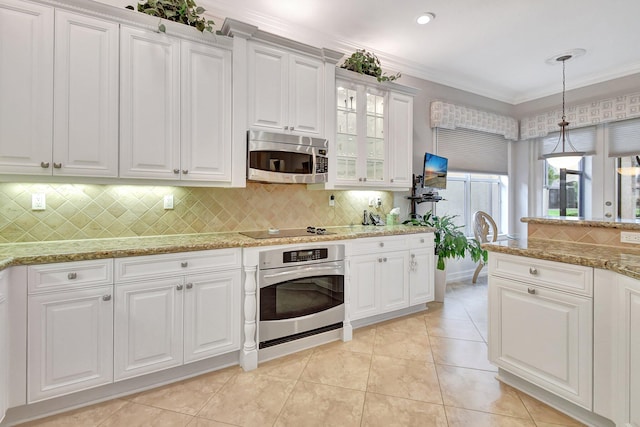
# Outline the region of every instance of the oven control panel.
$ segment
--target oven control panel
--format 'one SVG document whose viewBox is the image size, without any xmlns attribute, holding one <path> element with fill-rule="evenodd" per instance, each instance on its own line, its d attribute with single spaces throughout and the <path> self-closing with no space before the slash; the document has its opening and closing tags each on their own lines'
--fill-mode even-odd
<svg viewBox="0 0 640 427">
<path fill-rule="evenodd" d="M 326 259 L 328 258 L 328 252 L 327 248 L 313 248 L 315 249 L 301 250 L 287 251 L 283 252 L 283 263 L 290 263 L 310 261 Z"/>
</svg>

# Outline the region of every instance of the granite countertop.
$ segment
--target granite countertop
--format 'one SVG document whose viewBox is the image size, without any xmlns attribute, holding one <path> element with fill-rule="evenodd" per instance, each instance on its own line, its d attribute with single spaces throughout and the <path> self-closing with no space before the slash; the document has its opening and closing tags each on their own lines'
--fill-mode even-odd
<svg viewBox="0 0 640 427">
<path fill-rule="evenodd" d="M 483 244 L 482 247 L 491 252 L 496 252 L 579 265 L 610 270 L 640 280 L 640 250 L 599 245 L 570 242 L 552 241 L 540 239 L 513 239 L 499 242 Z"/>
<path fill-rule="evenodd" d="M 612 220 L 594 218 L 574 217 L 523 217 L 520 222 L 531 224 L 562 225 L 566 225 L 588 227 L 592 227 L 607 228 L 629 230 L 640 230 L 640 222 L 633 220 L 622 220 L 618 219 Z"/>
<path fill-rule="evenodd" d="M 4 244 L 0 244 L 0 270 L 11 266 L 123 257 L 227 248 L 238 248 L 351 239 L 369 237 L 399 235 L 432 232 L 433 228 L 415 226 L 396 225 L 379 227 L 371 226 L 358 226 L 328 227 L 327 229 L 334 234 L 284 238 L 254 239 L 236 232 L 138 237 L 37 242 Z"/>
</svg>

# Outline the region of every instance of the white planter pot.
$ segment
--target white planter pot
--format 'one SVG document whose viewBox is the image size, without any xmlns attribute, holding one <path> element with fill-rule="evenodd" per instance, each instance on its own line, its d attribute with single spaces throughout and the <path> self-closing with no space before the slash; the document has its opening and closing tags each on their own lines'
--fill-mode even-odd
<svg viewBox="0 0 640 427">
<path fill-rule="evenodd" d="M 440 270 L 436 268 L 435 273 L 434 283 L 435 293 L 434 301 L 439 302 L 444 302 L 444 298 L 446 291 L 446 270 Z M 437 256 L 436 258 L 436 264 L 437 262 Z"/>
</svg>

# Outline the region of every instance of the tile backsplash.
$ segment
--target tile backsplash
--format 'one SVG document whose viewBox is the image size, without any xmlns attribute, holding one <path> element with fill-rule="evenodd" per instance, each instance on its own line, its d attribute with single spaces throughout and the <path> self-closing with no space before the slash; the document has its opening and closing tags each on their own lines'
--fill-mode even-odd
<svg viewBox="0 0 640 427">
<path fill-rule="evenodd" d="M 361 223 L 363 210 L 367 209 L 379 214 L 387 214 L 392 207 L 394 193 L 381 191 L 345 191 L 311 190 L 301 185 L 247 183 L 247 187 L 238 189 L 187 187 L 73 184 L 0 183 L 0 243 L 22 242 L 199 233 L 266 229 L 270 227 L 285 228 L 297 228 L 309 226 L 337 226 Z M 46 197 L 46 211 L 30 210 L 33 193 L 44 193 Z M 170 194 L 174 196 L 174 210 L 163 209 L 163 197 Z M 382 206 L 378 209 L 368 207 L 370 197 L 381 198 Z M 335 197 L 335 207 L 329 207 L 329 200 L 332 193 Z"/>
</svg>

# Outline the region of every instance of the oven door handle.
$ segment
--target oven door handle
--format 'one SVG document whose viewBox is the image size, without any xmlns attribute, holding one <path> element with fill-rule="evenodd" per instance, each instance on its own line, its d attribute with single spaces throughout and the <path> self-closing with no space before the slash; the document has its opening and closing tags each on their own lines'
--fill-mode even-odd
<svg viewBox="0 0 640 427">
<path fill-rule="evenodd" d="M 344 268 L 341 266 L 311 266 L 304 268 L 299 268 L 295 270 L 291 270 L 287 271 L 261 275 L 260 288 L 284 281 L 282 279 L 287 278 L 288 280 L 306 277 L 310 277 L 309 273 L 323 272 L 330 271 L 335 275 L 344 275 Z M 277 281 L 272 279 L 280 279 Z M 317 277 L 317 274 L 312 275 Z"/>
</svg>

